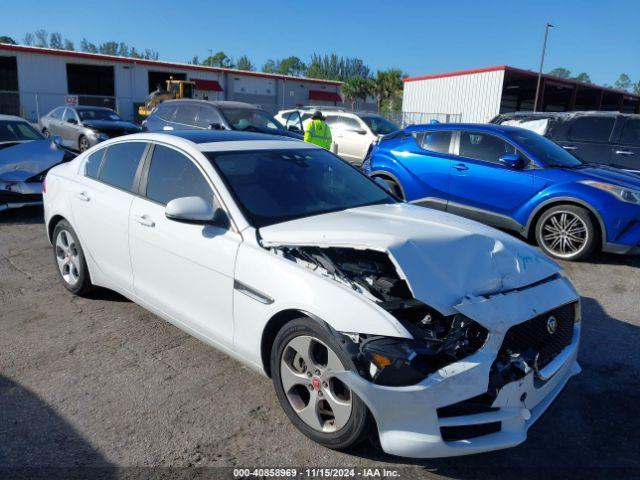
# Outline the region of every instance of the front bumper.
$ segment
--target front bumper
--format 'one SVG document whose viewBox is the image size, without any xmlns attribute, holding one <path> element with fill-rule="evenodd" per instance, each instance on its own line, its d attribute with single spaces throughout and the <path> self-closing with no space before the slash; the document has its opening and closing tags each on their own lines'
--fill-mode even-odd
<svg viewBox="0 0 640 480">
<path fill-rule="evenodd" d="M 38 182 L 23 182 L 9 183 L 0 181 L 0 211 L 4 210 L 29 206 L 42 205 L 42 183 Z"/>
<path fill-rule="evenodd" d="M 581 323 L 575 323 L 572 343 L 563 349 L 551 363 L 536 376 L 532 370 L 519 380 L 505 385 L 499 391 L 488 411 L 456 416 L 446 416 L 438 413 L 443 409 L 486 393 L 489 387 L 490 371 L 507 329 L 533 316 L 578 299 L 574 289 L 566 279 L 557 280 L 525 290 L 469 303 L 460 309 L 466 313 L 493 314 L 500 328 L 491 330 L 485 346 L 469 357 L 443 368 L 416 385 L 407 387 L 388 387 L 373 384 L 353 372 L 341 372 L 342 379 L 367 405 L 376 420 L 382 449 L 387 453 L 400 456 L 419 458 L 449 457 L 491 451 L 516 446 L 526 439 L 527 431 L 555 399 L 572 376 L 580 372 L 577 360 Z M 443 428 L 482 428 L 490 425 L 498 427 L 483 435 L 446 441 L 443 437 Z M 548 302 L 558 301 L 553 306 Z"/>
</svg>

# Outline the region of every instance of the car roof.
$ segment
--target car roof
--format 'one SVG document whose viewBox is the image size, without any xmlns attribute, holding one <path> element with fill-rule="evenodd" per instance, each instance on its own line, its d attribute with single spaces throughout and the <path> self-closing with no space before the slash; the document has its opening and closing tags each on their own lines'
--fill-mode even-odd
<svg viewBox="0 0 640 480">
<path fill-rule="evenodd" d="M 513 126 L 493 124 L 467 123 L 436 123 L 432 124 L 419 124 L 406 126 L 404 130 L 407 133 L 427 131 L 456 130 L 471 130 L 481 132 L 496 132 L 500 133 L 515 132 L 519 132 L 523 130 L 522 128 Z"/>
<path fill-rule="evenodd" d="M 257 106 L 249 103 L 234 101 L 215 101 L 195 99 L 177 99 L 173 100 L 167 100 L 161 103 L 166 104 L 201 104 L 210 105 L 218 107 L 243 108 L 259 109 Z"/>
<path fill-rule="evenodd" d="M 297 142 L 299 141 L 291 137 L 253 132 L 247 132 L 231 130 L 177 130 L 164 134 L 183 138 L 197 144 L 221 142 L 264 141 L 288 141 Z"/>
<path fill-rule="evenodd" d="M 90 106 L 84 105 L 86 106 L 66 106 L 69 108 L 76 110 L 101 110 L 108 111 L 112 112 L 113 110 L 111 108 L 98 106 Z"/>
<path fill-rule="evenodd" d="M 638 114 L 623 113 L 615 111 L 582 111 L 560 112 L 543 112 L 521 111 L 517 112 L 512 112 L 500 114 L 499 113 L 498 118 L 512 118 L 517 119 L 526 118 L 530 119 L 537 118 L 570 118 L 580 116 L 597 116 L 606 117 L 617 116 L 640 117 L 640 115 Z"/>
</svg>

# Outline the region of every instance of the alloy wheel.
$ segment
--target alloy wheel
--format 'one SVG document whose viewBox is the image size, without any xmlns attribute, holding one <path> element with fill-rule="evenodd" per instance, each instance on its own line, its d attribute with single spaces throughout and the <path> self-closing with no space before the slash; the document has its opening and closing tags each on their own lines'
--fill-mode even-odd
<svg viewBox="0 0 640 480">
<path fill-rule="evenodd" d="M 85 137 L 81 137 L 80 140 L 80 151 L 83 152 L 90 148 L 89 142 L 87 138 Z"/>
<path fill-rule="evenodd" d="M 557 256 L 563 258 L 573 257 L 580 253 L 586 246 L 589 239 L 589 233 L 585 222 L 578 216 L 574 213 L 567 211 L 558 211 L 551 215 L 547 218 L 542 226 L 542 233 L 541 238 L 545 248 Z"/>
<path fill-rule="evenodd" d="M 66 230 L 60 230 L 56 238 L 55 246 L 56 258 L 59 270 L 64 281 L 71 286 L 74 286 L 78 283 L 80 275 L 80 261 L 78 248 L 75 239 L 71 233 Z"/>
<path fill-rule="evenodd" d="M 337 356 L 326 344 L 312 336 L 303 335 L 294 338 L 288 343 L 283 351 L 280 363 L 280 375 L 283 389 L 290 405 L 302 421 L 315 430 L 322 432 L 337 432 L 346 425 L 352 413 L 352 395 L 350 390 L 344 383 L 334 376 L 335 372 L 344 371 L 345 367 Z"/>
</svg>

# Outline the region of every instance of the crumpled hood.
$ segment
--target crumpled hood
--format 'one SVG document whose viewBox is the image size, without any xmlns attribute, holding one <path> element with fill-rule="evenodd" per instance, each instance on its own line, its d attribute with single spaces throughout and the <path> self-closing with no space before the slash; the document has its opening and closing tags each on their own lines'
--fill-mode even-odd
<svg viewBox="0 0 640 480">
<path fill-rule="evenodd" d="M 35 140 L 22 143 L 0 150 L 0 180 L 7 182 L 22 182 L 60 163 L 73 157 L 71 153 L 50 140 Z"/>
<path fill-rule="evenodd" d="M 124 121 L 96 120 L 86 120 L 82 122 L 84 126 L 92 128 L 98 130 L 119 131 L 131 133 L 136 133 L 141 131 L 141 127 L 138 126 L 130 122 Z"/>
<path fill-rule="evenodd" d="M 408 282 L 414 297 L 446 315 L 455 313 L 454 306 L 460 304 L 465 297 L 487 295 L 525 287 L 562 271 L 557 264 L 525 243 L 507 234 L 479 223 L 446 213 L 408 204 L 394 204 L 363 207 L 294 220 L 259 229 L 263 246 L 292 246 L 347 247 L 387 251 L 400 273 Z"/>
</svg>

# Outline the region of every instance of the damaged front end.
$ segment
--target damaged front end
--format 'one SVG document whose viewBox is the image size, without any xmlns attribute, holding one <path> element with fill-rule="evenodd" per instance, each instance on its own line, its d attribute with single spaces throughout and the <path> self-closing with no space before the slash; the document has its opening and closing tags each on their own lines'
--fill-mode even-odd
<svg viewBox="0 0 640 480">
<path fill-rule="evenodd" d="M 361 376 L 376 384 L 390 386 L 406 386 L 418 383 L 432 373 L 445 366 L 469 356 L 483 346 L 489 331 L 478 323 L 459 313 L 445 316 L 414 297 L 406 280 L 402 278 L 387 253 L 373 250 L 335 247 L 279 247 L 274 249 L 277 254 L 282 256 L 358 292 L 397 319 L 414 338 L 409 339 L 356 333 L 343 334 L 351 340 L 343 343 L 352 356 Z"/>
</svg>

